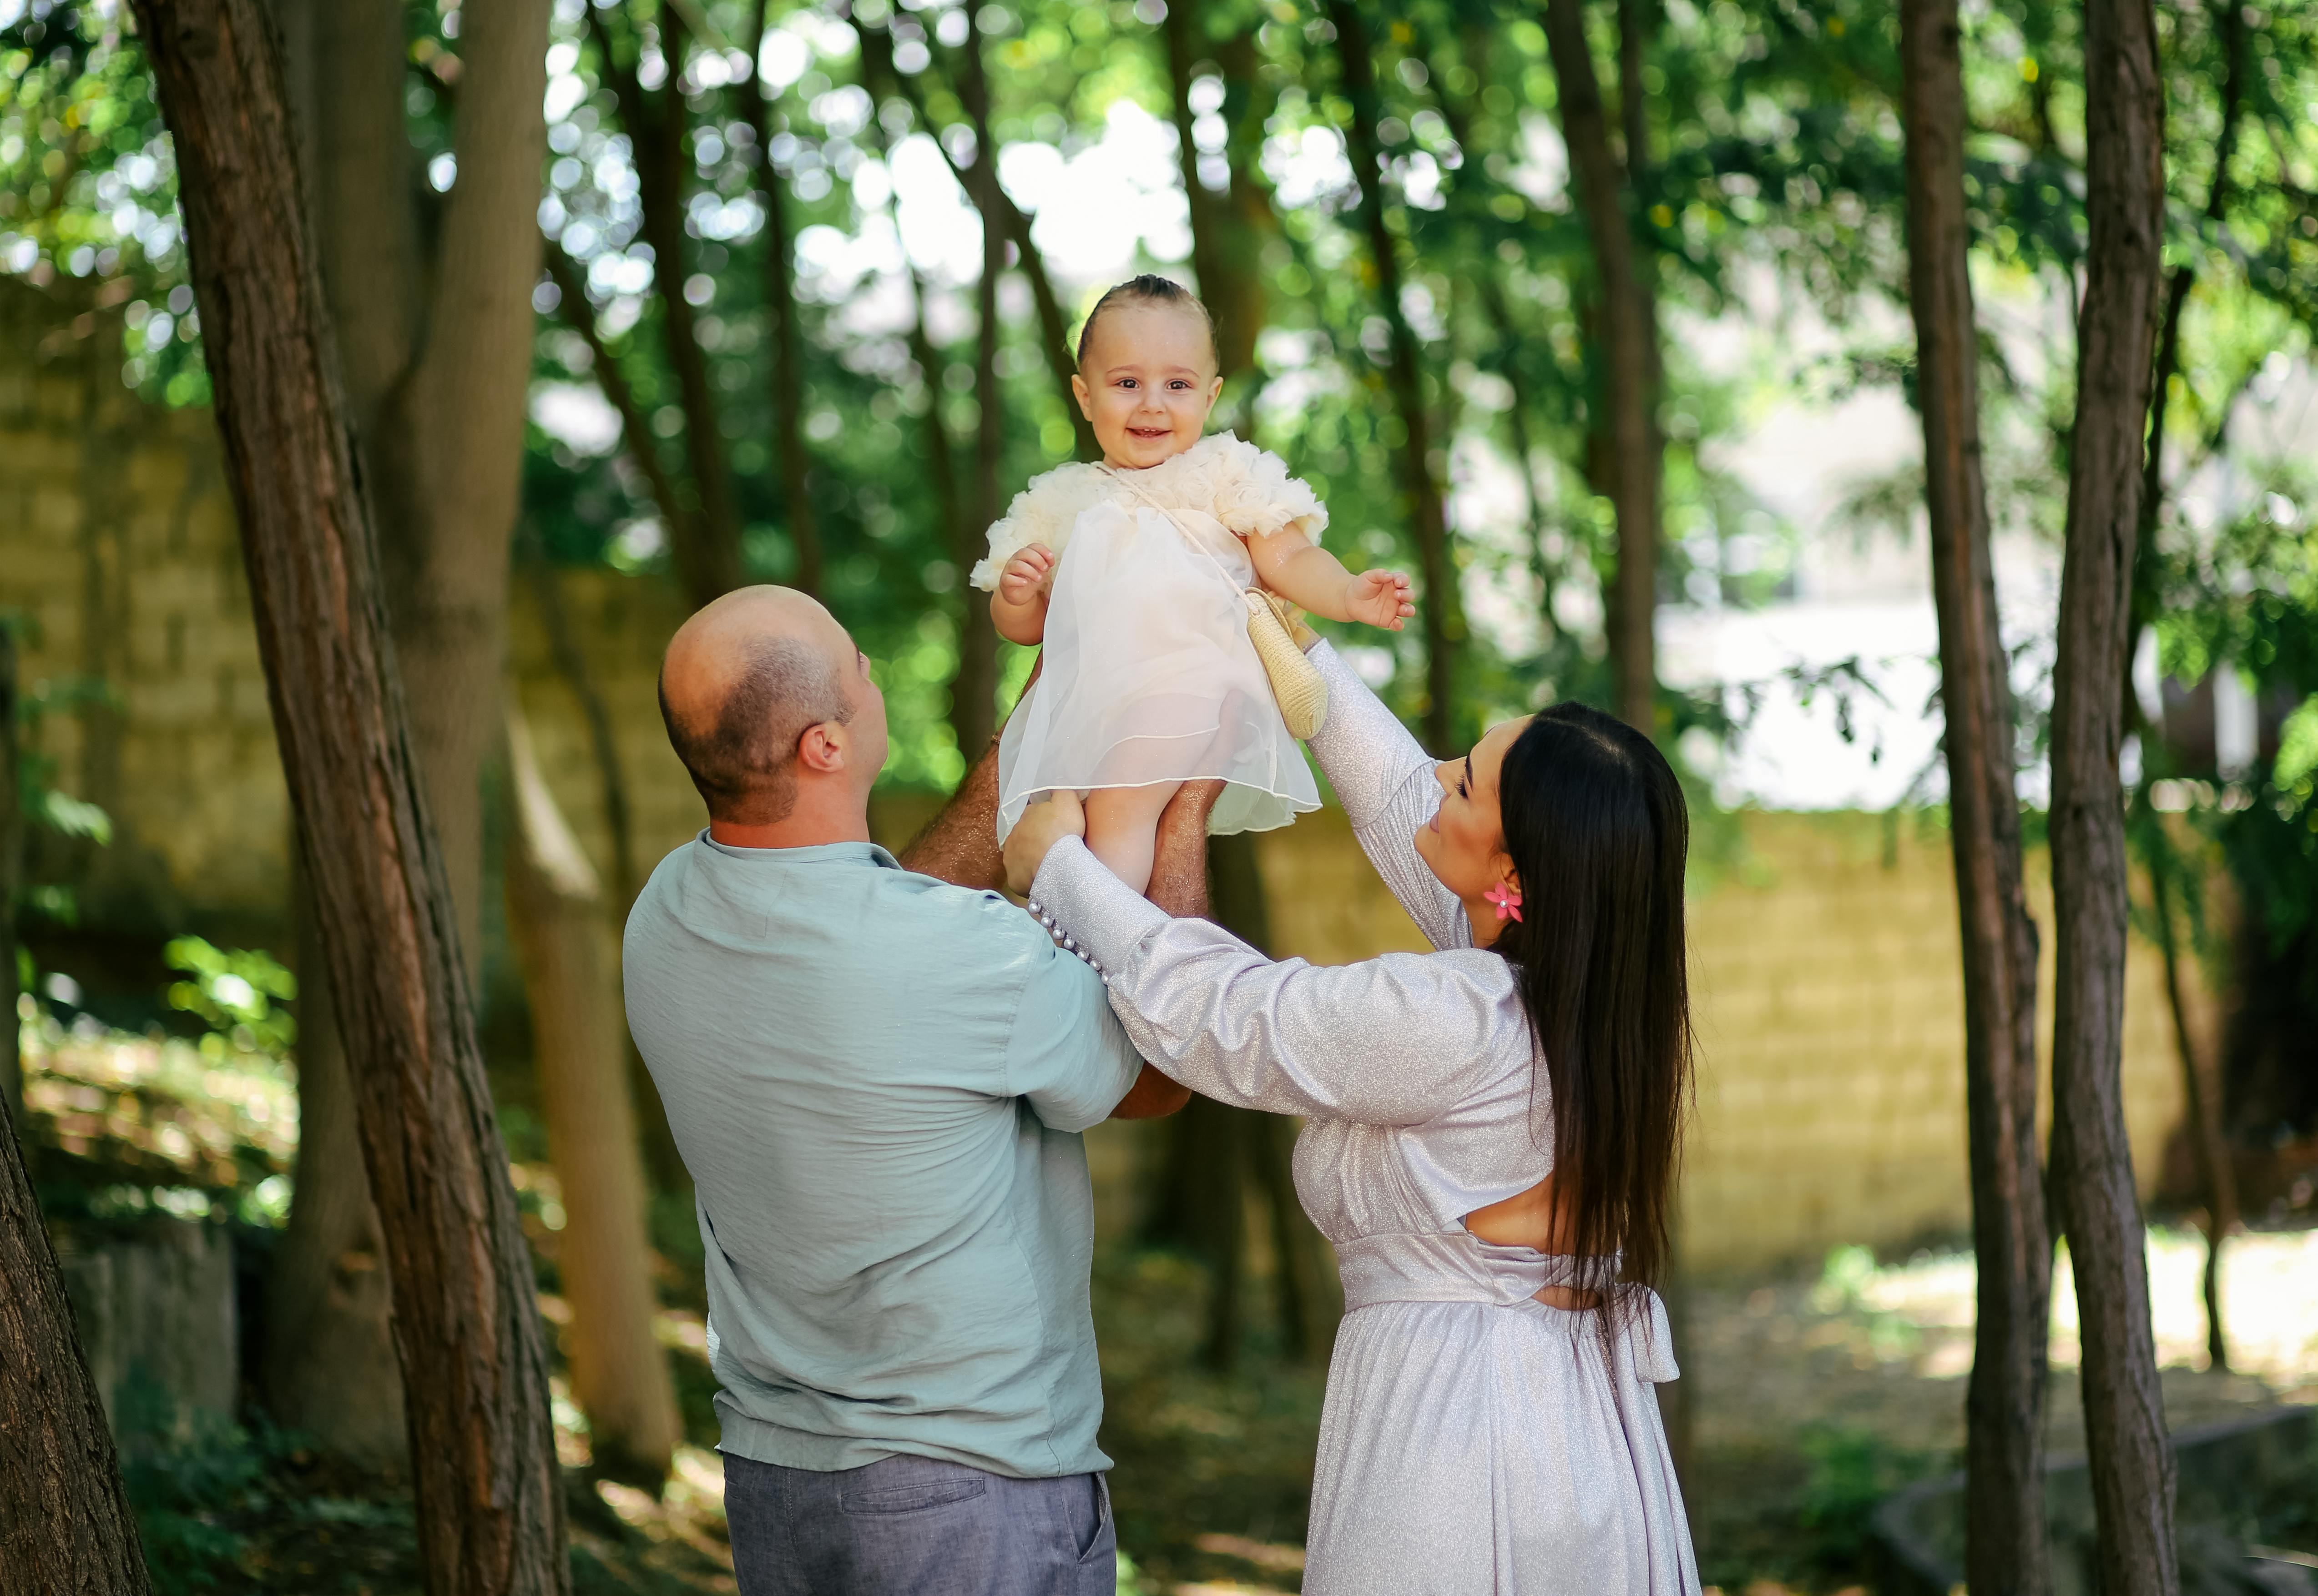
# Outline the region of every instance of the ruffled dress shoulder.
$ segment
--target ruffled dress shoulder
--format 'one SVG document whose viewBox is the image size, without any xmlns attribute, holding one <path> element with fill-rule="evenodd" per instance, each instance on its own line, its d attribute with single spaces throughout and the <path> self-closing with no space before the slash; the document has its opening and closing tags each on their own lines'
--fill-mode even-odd
<svg viewBox="0 0 2318 1596">
<path fill-rule="evenodd" d="M 989 533 L 989 554 L 970 575 L 975 587 L 994 590 L 1004 565 L 1025 548 L 1042 543 L 1058 557 L 1048 599 L 1042 674 L 1009 721 L 1001 742 L 999 832 L 1002 838 L 1029 803 L 1053 791 L 1149 785 L 1210 778 L 1226 783 L 1209 820 L 1215 834 L 1271 829 L 1318 806 L 1316 782 L 1281 715 L 1248 632 L 1243 590 L 1257 580 L 1244 540 L 1295 530 L 1316 542 L 1326 526 L 1326 510 L 1277 455 L 1221 433 L 1157 465 L 1133 473 L 1070 463 L 1033 480 Z"/>
<path fill-rule="evenodd" d="M 1291 475 L 1280 457 L 1226 432 L 1207 436 L 1186 452 L 1133 475 L 1133 489 L 1102 466 L 1078 462 L 1064 464 L 1036 477 L 1013 498 L 1006 515 L 989 528 L 989 554 L 975 565 L 968 580 L 977 589 L 994 592 L 1003 566 L 1024 549 L 1041 543 L 1060 557 L 1083 512 L 1101 503 L 1127 505 L 1155 499 L 1170 508 L 1204 511 L 1237 537 L 1263 536 L 1295 529 L 1317 544 L 1328 523 L 1327 511 L 1306 482 Z"/>
</svg>

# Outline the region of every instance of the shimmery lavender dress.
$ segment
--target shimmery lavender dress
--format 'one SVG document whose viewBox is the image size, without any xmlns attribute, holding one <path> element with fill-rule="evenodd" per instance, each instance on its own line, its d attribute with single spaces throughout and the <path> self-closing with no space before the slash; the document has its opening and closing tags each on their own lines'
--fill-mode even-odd
<svg viewBox="0 0 2318 1596">
<path fill-rule="evenodd" d="M 1415 856 L 1412 838 L 1441 802 L 1431 758 L 1325 644 L 1312 654 L 1331 686 L 1330 717 L 1313 746 L 1371 861 L 1437 949 L 1327 968 L 1267 960 L 1208 921 L 1173 920 L 1122 886 L 1075 840 L 1056 847 L 1036 879 L 1033 903 L 1107 975 L 1114 1006 L 1142 1055 L 1197 1091 L 1224 1102 L 1305 1117 L 1293 1167 L 1302 1205 L 1337 1251 L 1346 1299 L 1322 1418 L 1304 1588 L 1308 1596 L 1532 1596 L 1565 1592 L 1692 1596 L 1699 1581 L 1653 1386 L 1676 1376 L 1663 1306 L 1650 1295 L 1604 1352 L 1593 1320 L 1532 1301 L 1538 1289 L 1566 1280 L 1567 1260 L 1479 1242 L 1462 1227 L 1463 1215 L 1527 1188 L 1550 1172 L 1550 1134 L 1532 1125 L 1533 1044 L 1505 962 L 1474 947 L 1460 906 Z"/>
</svg>

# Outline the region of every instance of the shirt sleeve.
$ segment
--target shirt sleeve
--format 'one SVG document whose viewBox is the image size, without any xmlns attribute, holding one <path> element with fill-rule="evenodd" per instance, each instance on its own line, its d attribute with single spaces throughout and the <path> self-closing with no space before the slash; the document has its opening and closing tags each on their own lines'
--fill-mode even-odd
<svg viewBox="0 0 2318 1596">
<path fill-rule="evenodd" d="M 1491 1056 L 1490 1001 L 1439 955 L 1394 954 L 1345 966 L 1315 967 L 1298 958 L 1274 963 L 1207 920 L 1170 919 L 1118 882 L 1074 838 L 1052 849 L 1034 883 L 1034 899 L 1083 946 L 1109 976 L 1110 997 L 1136 1048 L 1168 1076 L 1216 1101 L 1271 1112 L 1388 1125 L 1420 1125 L 1447 1111 L 1469 1094 Z"/>
<path fill-rule="evenodd" d="M 1470 926 L 1458 900 L 1432 873 L 1415 850 L 1414 833 L 1431 820 L 1442 801 L 1433 760 L 1370 688 L 1348 667 L 1325 641 L 1307 652 L 1329 689 L 1327 717 L 1309 745 L 1351 819 L 1356 838 L 1386 884 L 1436 949 L 1470 946 Z"/>
<path fill-rule="evenodd" d="M 1016 1014 L 1007 1057 L 1007 1090 L 1027 1100 L 1040 1123 L 1055 1131 L 1079 1132 L 1104 1121 L 1134 1085 L 1143 1063 L 1105 997 L 1101 978 L 1079 959 L 1061 951 L 1026 919 L 1024 936 L 1035 945 Z"/>
</svg>

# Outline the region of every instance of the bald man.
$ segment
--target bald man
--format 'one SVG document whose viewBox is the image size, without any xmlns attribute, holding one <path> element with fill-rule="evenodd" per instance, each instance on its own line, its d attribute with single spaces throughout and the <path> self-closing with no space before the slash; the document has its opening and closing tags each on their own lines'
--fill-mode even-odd
<svg viewBox="0 0 2318 1596">
<path fill-rule="evenodd" d="M 1092 1205 L 1080 1132 L 1104 1119 L 1172 1112 L 1187 1095 L 1137 1058 L 1108 1006 L 1101 977 L 997 892 L 994 753 L 901 863 L 869 841 L 867 801 L 888 749 L 884 703 L 865 656 L 820 604 L 787 589 L 757 587 L 725 596 L 691 617 L 668 648 L 660 688 L 669 738 L 708 807 L 708 828 L 661 861 L 633 906 L 624 943 L 627 1015 L 696 1188 L 733 1559 L 742 1596 L 1111 1596 L 1117 1545 L 1097 1437 L 1101 1399 L 1089 1302 Z M 1175 913 L 1198 913 L 1206 814 L 1199 794 L 1163 826 L 1161 892 Z"/>
</svg>

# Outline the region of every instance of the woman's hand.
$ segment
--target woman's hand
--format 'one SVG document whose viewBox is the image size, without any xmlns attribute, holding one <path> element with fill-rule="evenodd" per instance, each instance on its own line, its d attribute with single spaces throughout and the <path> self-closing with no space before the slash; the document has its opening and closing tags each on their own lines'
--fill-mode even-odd
<svg viewBox="0 0 2318 1596">
<path fill-rule="evenodd" d="M 1009 889 L 1020 896 L 1028 896 L 1041 864 L 1055 844 L 1065 837 L 1083 837 L 1086 829 L 1083 805 L 1075 792 L 1061 789 L 1047 799 L 1029 806 L 1004 842 L 1003 859 Z"/>
<path fill-rule="evenodd" d="M 1351 577 L 1344 587 L 1344 605 L 1350 619 L 1397 632 L 1415 612 L 1410 580 L 1403 572 L 1372 569 Z"/>
<path fill-rule="evenodd" d="M 1056 559 L 1052 551 L 1043 544 L 1032 544 L 1015 555 L 1002 569 L 998 591 L 1001 597 L 1011 605 L 1027 605 L 1038 596 L 1055 567 Z"/>
</svg>

